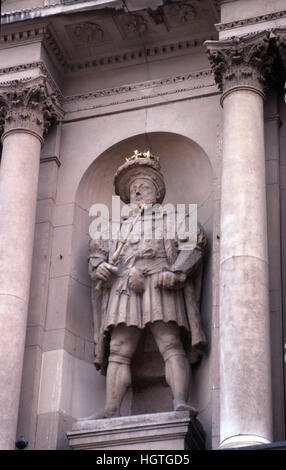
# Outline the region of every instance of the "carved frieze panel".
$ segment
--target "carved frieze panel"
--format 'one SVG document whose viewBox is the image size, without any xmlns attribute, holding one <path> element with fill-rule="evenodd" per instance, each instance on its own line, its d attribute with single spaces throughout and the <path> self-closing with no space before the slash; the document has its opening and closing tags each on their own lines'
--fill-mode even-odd
<svg viewBox="0 0 286 470">
<path fill-rule="evenodd" d="M 189 33 L 193 31 L 202 31 L 202 29 L 212 29 L 215 21 L 215 10 L 210 9 L 210 2 L 203 0 L 199 1 L 195 0 L 186 0 L 182 2 L 167 4 L 162 7 L 167 22 L 170 30 L 179 31 L 187 30 Z"/>
<path fill-rule="evenodd" d="M 131 14 L 133 13 L 125 14 L 119 14 L 112 17 L 123 39 L 146 35 L 148 33 L 153 32 L 148 16 L 145 12 L 140 12 L 140 14 Z"/>
<path fill-rule="evenodd" d="M 167 11 L 167 15 L 170 21 L 175 24 L 185 25 L 186 23 L 190 24 L 194 21 L 197 16 L 197 10 L 191 4 L 183 3 L 181 4 L 175 5 L 171 5 Z"/>
<path fill-rule="evenodd" d="M 103 40 L 104 38 L 104 32 L 103 30 L 98 24 L 90 22 L 84 22 L 71 27 L 72 34 L 76 41 L 80 43 L 86 43 L 90 44 L 99 42 Z"/>
<path fill-rule="evenodd" d="M 68 36 L 71 41 L 75 46 L 82 47 L 96 46 L 101 44 L 101 43 L 110 39 L 108 32 L 104 28 L 104 26 L 100 23 L 92 21 L 87 21 L 78 23 L 66 25 L 65 29 Z"/>
<path fill-rule="evenodd" d="M 121 12 L 113 16 L 114 21 L 121 34 L 124 39 L 136 36 L 143 36 L 152 33 L 158 35 L 164 32 L 180 31 L 180 33 L 186 32 L 190 33 L 189 26 L 195 26 L 196 30 L 200 31 L 208 24 L 208 28 L 213 29 L 214 19 L 210 13 L 209 4 L 208 0 L 186 0 L 177 2 L 167 2 L 155 9 L 150 8 L 136 12 L 132 12 L 125 13 Z"/>
</svg>

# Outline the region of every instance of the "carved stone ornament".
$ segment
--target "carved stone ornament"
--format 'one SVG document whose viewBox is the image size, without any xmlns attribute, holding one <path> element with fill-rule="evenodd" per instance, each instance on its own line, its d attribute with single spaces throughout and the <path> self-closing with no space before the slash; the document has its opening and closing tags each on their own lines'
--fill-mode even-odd
<svg viewBox="0 0 286 470">
<path fill-rule="evenodd" d="M 4 133 L 2 137 L 9 132 L 24 130 L 34 135 L 43 141 L 43 135 L 47 133 L 49 128 L 53 122 L 60 120 L 63 116 L 63 112 L 57 102 L 56 94 L 49 94 L 46 85 L 45 76 L 27 81 L 16 80 L 4 85 L 0 86 L 0 131 Z"/>
<path fill-rule="evenodd" d="M 192 5 L 184 4 L 178 4 L 180 5 L 175 5 L 171 7 L 169 14 L 172 20 L 177 23 L 181 24 L 185 24 L 190 23 L 194 20 L 197 15 L 197 13 L 195 9 Z"/>
<path fill-rule="evenodd" d="M 72 29 L 72 34 L 76 41 L 82 44 L 92 44 L 100 42 L 104 39 L 104 32 L 103 30 L 98 24 L 90 22 L 85 22 L 83 23 L 78 24 Z"/>
<path fill-rule="evenodd" d="M 129 16 L 124 27 L 126 32 L 131 34 L 136 33 L 140 34 L 144 33 L 148 30 L 148 26 L 147 23 L 143 17 L 139 15 L 129 15 Z"/>
<path fill-rule="evenodd" d="M 127 15 L 115 15 L 113 18 L 115 23 L 123 37 L 123 38 L 127 38 L 132 37 L 139 35 L 139 36 L 148 32 L 149 30 L 148 22 L 142 15 L 134 14 L 129 14 Z"/>
<path fill-rule="evenodd" d="M 271 76 L 273 63 L 275 59 L 270 48 L 270 32 L 262 32 L 262 33 L 250 35 L 242 37 L 234 37 L 228 40 L 216 41 L 206 41 L 207 53 L 212 67 L 216 82 L 223 93 L 223 98 L 227 92 L 234 88 L 241 87 L 254 89 L 263 96 L 267 83 L 267 79 Z"/>
</svg>

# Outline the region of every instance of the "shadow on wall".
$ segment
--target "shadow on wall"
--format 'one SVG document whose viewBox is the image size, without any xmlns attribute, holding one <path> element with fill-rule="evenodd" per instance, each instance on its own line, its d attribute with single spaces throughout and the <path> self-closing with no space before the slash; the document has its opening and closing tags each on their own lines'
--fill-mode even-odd
<svg viewBox="0 0 286 470">
<path fill-rule="evenodd" d="M 111 216 L 111 197 L 115 195 L 113 185 L 113 176 L 120 165 L 124 163 L 126 157 L 132 156 L 134 150 L 144 151 L 149 149 L 154 154 L 160 157 L 161 170 L 164 176 L 166 187 L 166 196 L 163 203 L 175 203 L 198 204 L 198 221 L 203 225 L 209 241 L 210 249 L 212 241 L 213 190 L 211 165 L 207 155 L 200 146 L 188 138 L 178 134 L 162 132 L 136 135 L 118 143 L 99 155 L 87 169 L 82 178 L 76 194 L 75 205 L 75 228 L 72 255 L 72 264 L 74 271 L 71 276 L 78 281 L 71 284 L 69 298 L 76 299 L 82 297 L 80 285 L 90 286 L 87 271 L 87 257 L 88 229 L 92 219 L 88 215 L 90 207 L 95 203 L 107 204 Z M 171 409 L 171 398 L 163 378 L 163 374 L 157 373 L 157 382 L 150 385 L 147 381 L 143 388 L 139 385 L 134 386 L 132 403 L 126 404 L 126 414 L 132 414 L 143 413 L 155 411 L 167 411 Z M 202 362 L 201 366 L 195 368 L 191 394 L 195 405 L 200 410 L 207 408 L 210 395 L 208 381 L 209 362 L 207 356 Z M 211 271 L 210 264 L 206 258 L 203 286 L 203 296 L 201 310 L 206 333 L 210 339 L 211 311 Z M 92 341 L 92 316 L 90 297 L 80 304 L 89 311 L 83 314 L 90 319 L 84 332 L 81 322 L 81 314 L 75 322 L 75 312 L 68 312 L 68 317 L 73 316 L 73 329 L 79 329 L 72 332 L 79 336 L 85 336 L 85 340 Z M 144 340 L 143 350 L 153 351 L 156 347 L 147 334 Z M 76 300 L 69 302 L 72 311 L 74 304 L 80 305 Z M 90 413 L 95 411 L 93 402 L 91 406 Z M 158 368 L 162 366 L 158 357 Z M 98 373 L 94 368 L 94 375 Z M 84 295 L 87 296 L 87 288 Z M 136 356 L 134 359 L 136 367 Z"/>
</svg>

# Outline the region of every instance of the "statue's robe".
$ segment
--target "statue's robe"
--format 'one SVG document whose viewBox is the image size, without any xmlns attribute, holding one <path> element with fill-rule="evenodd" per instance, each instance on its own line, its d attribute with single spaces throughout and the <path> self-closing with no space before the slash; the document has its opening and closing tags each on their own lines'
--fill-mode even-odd
<svg viewBox="0 0 286 470">
<path fill-rule="evenodd" d="M 101 290 L 96 290 L 97 279 L 92 281 L 92 303 L 94 319 L 95 365 L 104 375 L 108 363 L 110 332 L 117 325 L 135 326 L 143 330 L 149 323 L 157 321 L 170 322 L 176 322 L 180 327 L 182 341 L 191 363 L 197 362 L 203 352 L 206 341 L 201 324 L 199 307 L 201 288 L 203 255 L 207 245 L 207 240 L 202 228 L 198 224 L 196 245 L 191 249 L 180 250 L 180 240 L 177 232 L 174 237 L 170 238 L 164 215 L 159 230 L 154 233 L 155 227 L 153 214 L 152 236 L 146 239 L 146 226 L 142 220 L 136 224 L 121 252 L 116 265 L 118 272 L 112 276 L 111 282 L 102 284 Z M 121 240 L 109 238 L 108 240 L 98 239 L 91 239 L 89 245 L 89 271 L 90 275 L 104 261 L 110 262 L 114 252 Z M 157 286 L 159 274 L 166 270 L 179 274 L 182 279 L 173 290 Z M 143 280 L 143 292 L 137 294 L 131 287 L 130 277 L 136 274 Z M 122 222 L 128 229 L 133 219 L 128 219 Z M 141 236 L 144 229 L 145 237 Z"/>
</svg>

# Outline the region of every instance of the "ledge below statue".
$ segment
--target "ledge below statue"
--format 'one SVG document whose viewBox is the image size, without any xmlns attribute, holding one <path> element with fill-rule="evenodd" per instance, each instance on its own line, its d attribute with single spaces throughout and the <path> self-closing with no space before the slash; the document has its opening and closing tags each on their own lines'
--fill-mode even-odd
<svg viewBox="0 0 286 470">
<path fill-rule="evenodd" d="M 205 434 L 199 421 L 187 411 L 181 411 L 177 412 L 169 412 L 120 417 L 107 419 L 79 421 L 75 422 L 71 431 L 67 433 L 70 447 L 75 450 L 183 450 L 203 450 L 205 447 Z"/>
</svg>

